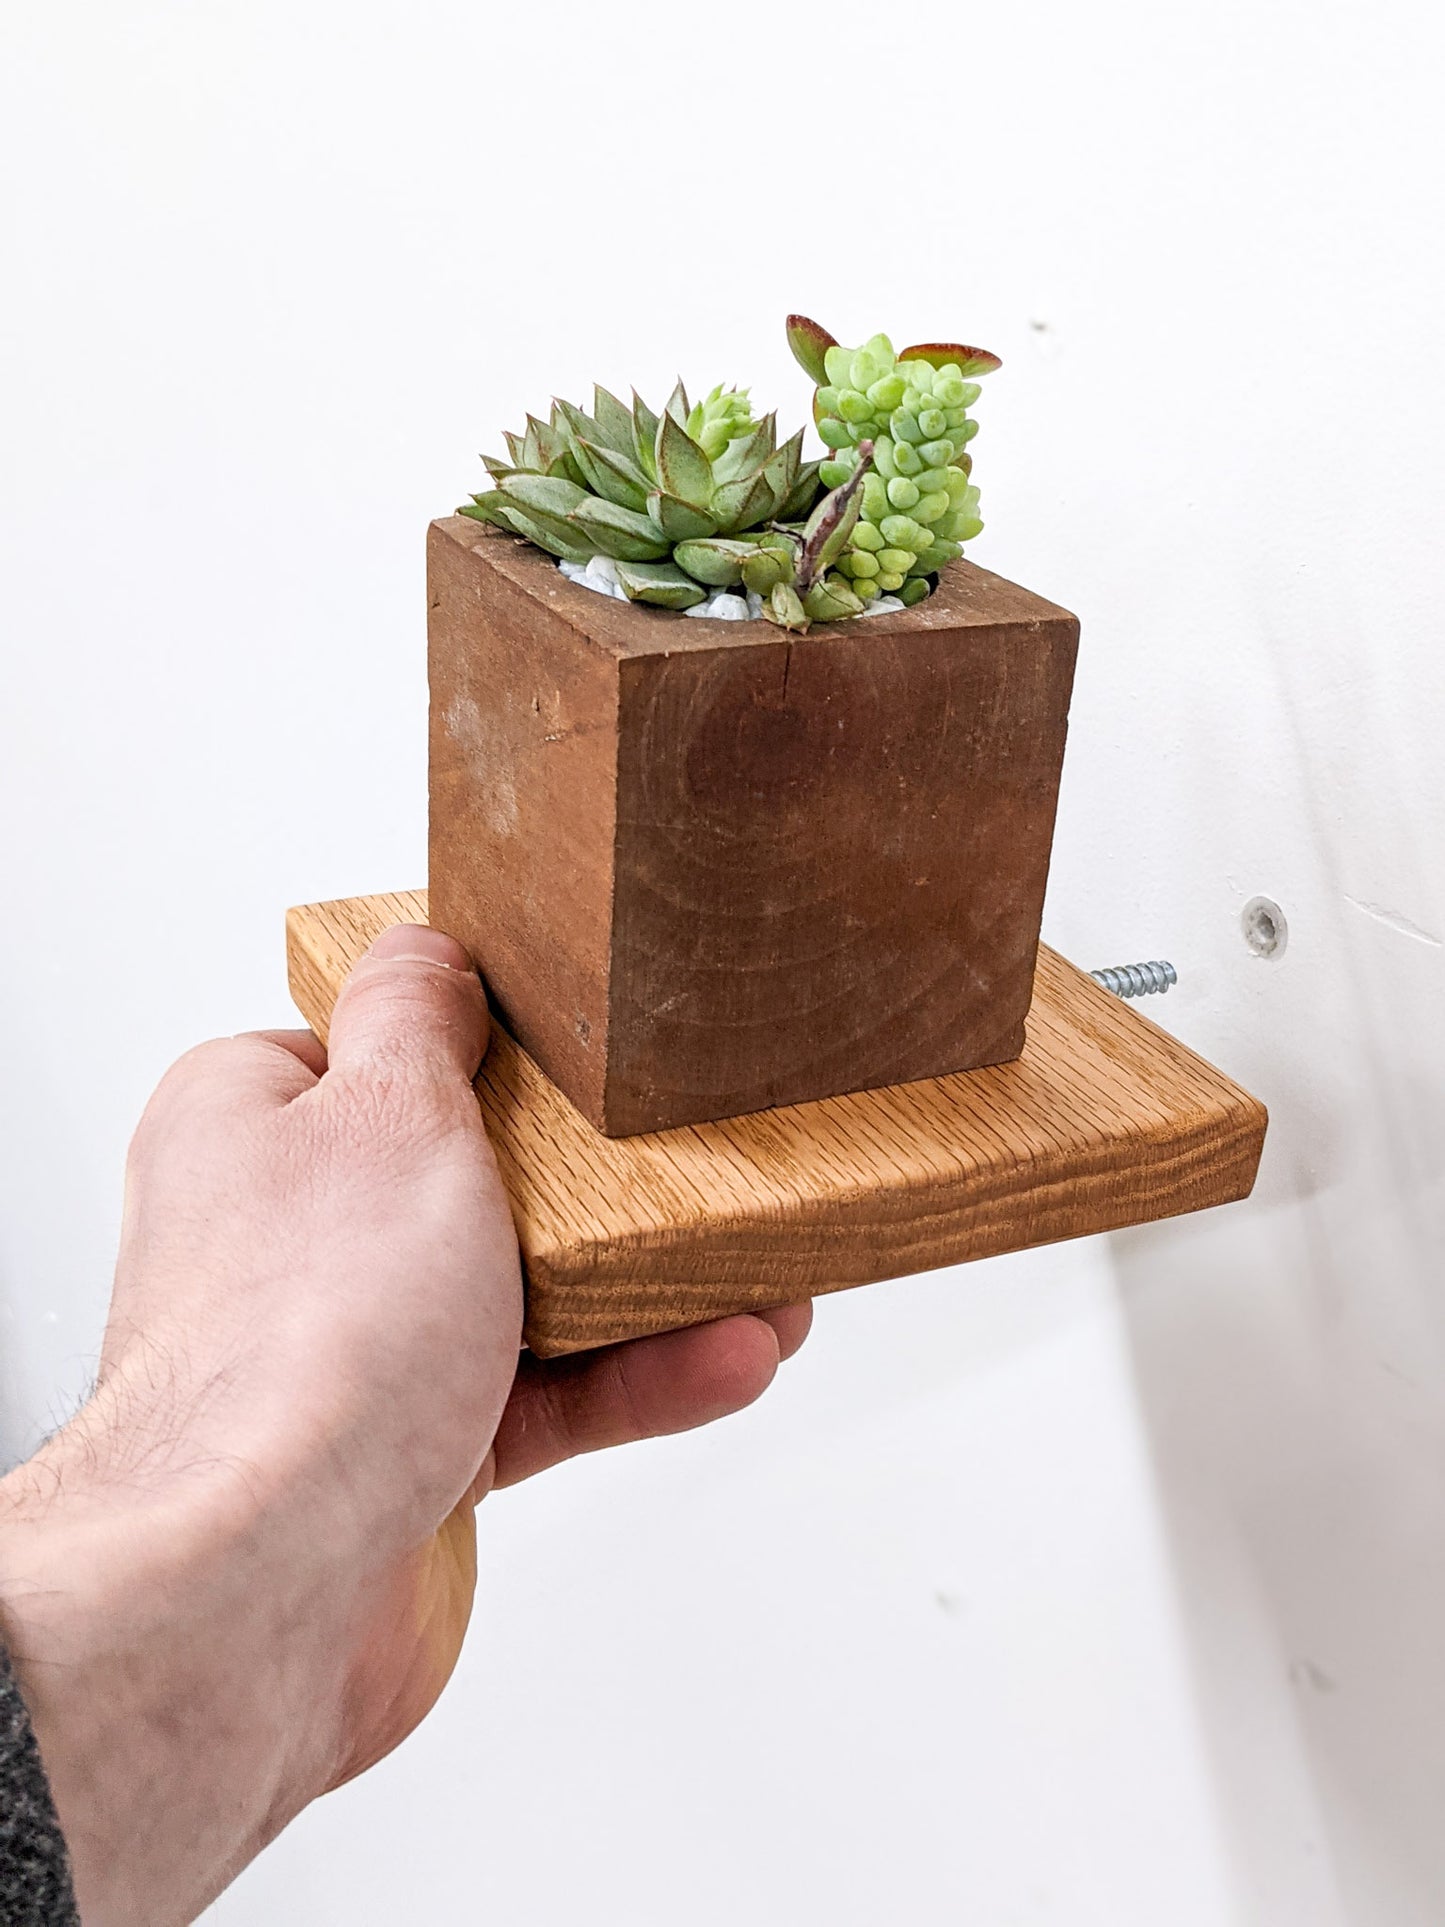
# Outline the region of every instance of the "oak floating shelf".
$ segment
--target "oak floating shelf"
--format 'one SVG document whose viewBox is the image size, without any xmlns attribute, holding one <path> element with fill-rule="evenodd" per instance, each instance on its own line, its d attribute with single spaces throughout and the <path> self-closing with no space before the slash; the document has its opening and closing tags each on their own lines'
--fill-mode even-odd
<svg viewBox="0 0 1445 1927">
<path fill-rule="evenodd" d="M 1024 1052 L 1015 1062 L 628 1138 L 601 1136 L 499 1025 L 476 1086 L 516 1221 L 527 1277 L 526 1341 L 536 1355 L 552 1356 L 922 1270 L 1195 1211 L 1249 1195 L 1267 1127 L 1265 1109 L 1237 1084 L 1045 947 L 1041 947 Z M 426 892 L 403 892 L 303 906 L 287 914 L 291 993 L 304 1017 L 323 1040 L 339 985 L 369 942 L 394 922 L 427 922 Z"/>
</svg>

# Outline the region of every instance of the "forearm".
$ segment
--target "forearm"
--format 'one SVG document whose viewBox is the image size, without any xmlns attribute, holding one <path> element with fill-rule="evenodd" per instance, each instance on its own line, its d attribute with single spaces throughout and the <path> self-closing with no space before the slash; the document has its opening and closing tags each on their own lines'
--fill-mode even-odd
<svg viewBox="0 0 1445 1927">
<path fill-rule="evenodd" d="M 306 1561 L 292 1557 L 278 1589 L 271 1523 L 256 1504 L 247 1480 L 226 1469 L 127 1464 L 116 1453 L 101 1399 L 36 1458 L 0 1483 L 0 1631 L 22 1686 L 71 1856 L 85 1927 L 168 1927 L 191 1921 L 327 1779 L 340 1713 L 325 1708 L 326 1657 L 308 1634 Z"/>
</svg>

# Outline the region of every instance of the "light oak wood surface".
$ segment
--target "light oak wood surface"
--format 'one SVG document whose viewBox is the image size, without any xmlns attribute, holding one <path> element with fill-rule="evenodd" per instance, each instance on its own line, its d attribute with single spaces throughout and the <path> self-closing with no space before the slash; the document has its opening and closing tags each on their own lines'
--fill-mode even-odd
<svg viewBox="0 0 1445 1927">
<path fill-rule="evenodd" d="M 994 1067 L 627 1138 L 601 1136 L 498 1025 L 476 1086 L 517 1224 L 527 1277 L 526 1343 L 547 1357 L 882 1279 L 1197 1210 L 1246 1197 L 1254 1181 L 1266 1127 L 1265 1108 L 1237 1084 L 1043 946 L 1022 1057 Z M 400 892 L 298 907 L 287 914 L 291 990 L 302 1015 L 323 1040 L 337 991 L 354 961 L 382 929 L 401 921 L 427 922 L 426 892 Z"/>
</svg>

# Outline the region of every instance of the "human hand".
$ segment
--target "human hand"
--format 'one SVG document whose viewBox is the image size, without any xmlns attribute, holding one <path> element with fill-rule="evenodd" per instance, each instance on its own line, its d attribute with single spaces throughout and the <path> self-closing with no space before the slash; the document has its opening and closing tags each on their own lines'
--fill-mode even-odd
<svg viewBox="0 0 1445 1927">
<path fill-rule="evenodd" d="M 442 934 L 405 926 L 385 933 L 353 973 L 333 1013 L 329 1061 L 310 1033 L 267 1033 L 203 1045 L 172 1068 L 146 1110 L 130 1155 L 120 1256 L 96 1391 L 79 1416 L 1 1486 L 7 1503 L 0 1538 L 5 1637 L 21 1677 L 69 1843 L 86 1927 L 162 1927 L 191 1920 L 304 1805 L 385 1755 L 424 1717 L 452 1671 L 470 1610 L 476 1570 L 474 1505 L 488 1493 L 580 1451 L 696 1425 L 749 1404 L 807 1333 L 809 1307 L 722 1322 L 550 1364 L 519 1356 L 522 1290 L 512 1221 L 470 1084 L 486 1044 L 486 1001 L 464 952 Z"/>
</svg>

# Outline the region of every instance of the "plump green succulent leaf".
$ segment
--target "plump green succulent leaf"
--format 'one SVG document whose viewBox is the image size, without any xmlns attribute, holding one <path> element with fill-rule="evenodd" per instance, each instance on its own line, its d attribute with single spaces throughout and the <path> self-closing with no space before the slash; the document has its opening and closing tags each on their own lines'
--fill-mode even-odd
<svg viewBox="0 0 1445 1927">
<path fill-rule="evenodd" d="M 674 559 L 683 570 L 700 582 L 712 587 L 734 586 L 743 579 L 743 567 L 757 552 L 755 545 L 722 537 L 681 540 L 674 549 Z"/>
<path fill-rule="evenodd" d="M 618 560 L 617 575 L 629 599 L 677 610 L 689 608 L 705 600 L 707 591 L 672 561 L 650 563 Z"/>
<path fill-rule="evenodd" d="M 912 606 L 926 598 L 930 591 L 927 581 L 922 576 L 915 576 L 906 580 L 897 593 L 906 606 Z"/>
<path fill-rule="evenodd" d="M 631 457 L 634 453 L 632 413 L 619 400 L 599 384 L 594 386 L 594 416 L 601 434 L 602 444 L 611 450 Z"/>
<path fill-rule="evenodd" d="M 964 377 L 974 377 L 992 372 L 1002 366 L 1001 358 L 989 351 L 957 344 L 926 343 L 912 345 L 899 351 L 898 358 L 900 362 L 923 361 L 938 369 L 954 364 Z"/>
<path fill-rule="evenodd" d="M 803 603 L 794 587 L 781 581 L 772 589 L 763 606 L 764 617 L 786 629 L 806 631 L 809 621 Z"/>
<path fill-rule="evenodd" d="M 659 419 L 634 388 L 632 413 L 633 433 L 633 453 L 638 464 L 654 483 L 657 479 L 655 450 Z"/>
<path fill-rule="evenodd" d="M 798 314 L 787 316 L 786 329 L 788 342 L 795 358 L 816 384 L 826 381 L 825 356 L 828 349 L 837 346 L 836 339 L 819 324 L 808 317 Z"/>
<path fill-rule="evenodd" d="M 481 457 L 484 466 L 494 481 L 501 482 L 509 475 L 516 472 L 517 465 L 515 461 L 509 461 L 493 456 L 484 455 Z"/>
<path fill-rule="evenodd" d="M 774 492 L 763 473 L 760 471 L 723 485 L 716 490 L 713 497 L 713 507 L 721 529 L 729 533 L 749 529 L 774 516 L 777 507 Z"/>
<path fill-rule="evenodd" d="M 917 554 L 910 573 L 921 575 L 935 574 L 962 553 L 961 543 L 953 540 L 940 540 L 928 545 Z"/>
<path fill-rule="evenodd" d="M 713 492 L 712 464 L 670 410 L 661 417 L 656 440 L 656 467 L 658 482 L 666 493 L 700 509 L 708 508 Z"/>
<path fill-rule="evenodd" d="M 788 496 L 776 519 L 787 521 L 801 520 L 809 513 L 816 499 L 820 486 L 819 475 L 822 464 L 818 461 L 811 461 L 802 465 Z"/>
<path fill-rule="evenodd" d="M 623 454 L 578 437 L 572 452 L 592 491 L 609 501 L 637 511 L 645 511 L 652 484 L 629 454 Z"/>
<path fill-rule="evenodd" d="M 681 428 L 685 428 L 691 410 L 686 390 L 680 377 L 665 406 L 665 413 L 670 414 Z"/>
<path fill-rule="evenodd" d="M 742 581 L 747 588 L 766 598 L 779 583 L 792 583 L 795 577 L 798 551 L 797 543 L 785 537 L 779 537 L 765 545 L 755 547 L 742 565 Z"/>
<path fill-rule="evenodd" d="M 864 603 L 841 574 L 831 573 L 812 585 L 802 597 L 804 611 L 810 619 L 818 621 L 833 621 L 851 618 L 863 614 Z"/>
<path fill-rule="evenodd" d="M 657 560 L 667 555 L 671 547 L 669 539 L 660 533 L 649 516 L 596 497 L 585 497 L 570 514 L 569 522 L 593 540 L 595 550 L 619 560 Z"/>
<path fill-rule="evenodd" d="M 719 519 L 710 510 L 697 507 L 661 489 L 650 492 L 647 503 L 648 513 L 652 522 L 668 541 L 673 543 L 713 535 L 719 529 Z"/>
</svg>

